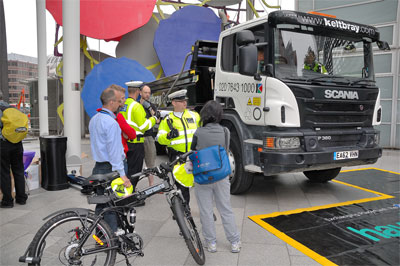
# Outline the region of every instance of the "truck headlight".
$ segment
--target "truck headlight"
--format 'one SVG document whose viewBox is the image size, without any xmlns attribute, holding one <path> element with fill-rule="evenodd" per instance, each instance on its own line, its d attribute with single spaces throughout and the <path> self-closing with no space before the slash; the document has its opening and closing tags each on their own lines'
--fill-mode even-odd
<svg viewBox="0 0 400 266">
<path fill-rule="evenodd" d="M 267 137 L 265 142 L 264 147 L 267 149 L 296 149 L 300 147 L 300 138 L 298 137 Z"/>
</svg>

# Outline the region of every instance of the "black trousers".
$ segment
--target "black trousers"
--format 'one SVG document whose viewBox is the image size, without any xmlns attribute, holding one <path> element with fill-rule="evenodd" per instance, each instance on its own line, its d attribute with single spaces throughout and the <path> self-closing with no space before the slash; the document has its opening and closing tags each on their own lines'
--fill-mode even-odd
<svg viewBox="0 0 400 266">
<path fill-rule="evenodd" d="M 28 197 L 25 192 L 25 179 L 24 175 L 23 154 L 23 146 L 21 142 L 15 144 L 10 142 L 6 140 L 0 140 L 0 155 L 1 159 L 0 176 L 0 185 L 3 196 L 2 201 L 6 203 L 12 203 L 13 201 L 11 187 L 11 182 L 10 167 L 13 174 L 16 193 L 16 199 L 20 201 L 25 201 Z"/>
<path fill-rule="evenodd" d="M 175 183 L 180 190 L 181 190 L 183 198 L 184 198 L 187 203 L 188 205 L 190 201 L 190 193 L 189 188 L 186 187 L 177 182 Z M 176 159 L 176 157 L 184 153 L 177 151 L 171 148 L 168 148 L 168 153 L 169 161 L 171 162 Z"/>
<path fill-rule="evenodd" d="M 139 179 L 138 177 L 133 179 L 132 180 L 131 176 L 137 173 L 142 171 L 144 158 L 144 143 L 129 143 L 128 141 L 128 150 L 127 155 L 128 171 L 127 176 L 130 180 L 135 190 Z"/>
</svg>

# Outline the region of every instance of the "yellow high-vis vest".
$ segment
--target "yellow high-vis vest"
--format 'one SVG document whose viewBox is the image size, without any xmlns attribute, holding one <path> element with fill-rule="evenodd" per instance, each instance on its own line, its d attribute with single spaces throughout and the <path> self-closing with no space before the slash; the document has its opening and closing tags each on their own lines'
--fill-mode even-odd
<svg viewBox="0 0 400 266">
<path fill-rule="evenodd" d="M 130 126 L 135 129 L 137 137 L 133 140 L 128 140 L 128 142 L 133 143 L 143 143 L 144 141 L 143 133 L 150 129 L 155 125 L 156 121 L 155 117 L 151 117 L 146 120 L 146 113 L 142 105 L 131 98 L 128 98 L 125 102 L 124 106 L 121 108 L 120 112 L 124 117 Z"/>
<path fill-rule="evenodd" d="M 185 153 L 190 150 L 191 145 L 193 136 L 196 130 L 199 126 L 200 121 L 200 117 L 198 113 L 194 111 L 190 111 L 185 109 L 183 113 L 182 118 L 180 118 L 171 113 L 166 117 L 162 121 L 158 129 L 158 133 L 156 139 L 160 144 L 165 145 L 177 151 Z M 167 121 L 167 119 L 172 119 L 172 126 L 179 131 L 179 137 L 172 139 L 167 139 L 167 135 L 170 131 Z"/>
</svg>

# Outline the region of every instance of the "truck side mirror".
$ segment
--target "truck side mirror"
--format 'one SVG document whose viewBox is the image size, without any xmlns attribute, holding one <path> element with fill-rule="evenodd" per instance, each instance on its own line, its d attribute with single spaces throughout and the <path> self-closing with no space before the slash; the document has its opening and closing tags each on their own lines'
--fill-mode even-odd
<svg viewBox="0 0 400 266">
<path fill-rule="evenodd" d="M 255 73 L 257 73 L 257 49 L 255 45 L 253 44 L 248 44 L 250 45 L 240 47 L 239 50 L 239 73 L 245 75 L 250 76 L 254 76 Z"/>
<path fill-rule="evenodd" d="M 255 43 L 254 34 L 249 30 L 244 30 L 239 32 L 238 31 L 236 38 L 236 42 L 239 47 L 239 60 L 238 64 L 239 68 L 239 73 L 243 75 L 252 76 L 257 73 L 257 48 L 254 43 Z"/>
<path fill-rule="evenodd" d="M 379 49 L 382 50 L 389 50 L 387 51 L 391 50 L 389 45 L 388 42 L 384 41 L 378 41 L 376 42 Z"/>
</svg>

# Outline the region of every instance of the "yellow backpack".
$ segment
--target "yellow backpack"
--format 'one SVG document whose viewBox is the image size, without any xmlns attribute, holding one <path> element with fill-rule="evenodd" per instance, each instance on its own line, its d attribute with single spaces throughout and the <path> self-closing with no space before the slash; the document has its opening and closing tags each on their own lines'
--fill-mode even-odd
<svg viewBox="0 0 400 266">
<path fill-rule="evenodd" d="M 28 117 L 22 112 L 15 108 L 8 108 L 3 111 L 3 113 L 1 117 L 1 121 L 3 125 L 2 132 L 3 137 L 9 141 L 13 143 L 17 143 L 23 140 L 26 136 L 28 132 Z"/>
</svg>

